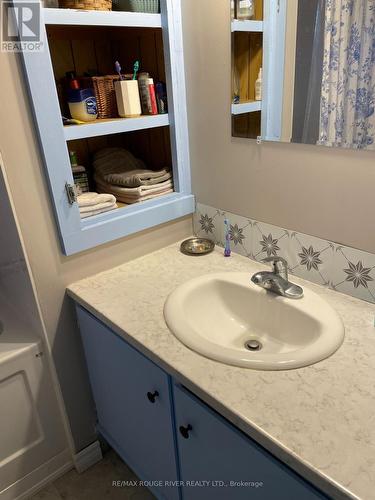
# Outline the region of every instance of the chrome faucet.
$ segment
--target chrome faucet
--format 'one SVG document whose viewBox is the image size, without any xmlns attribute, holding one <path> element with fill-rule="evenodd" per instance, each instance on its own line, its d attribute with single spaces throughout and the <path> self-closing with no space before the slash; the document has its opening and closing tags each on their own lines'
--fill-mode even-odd
<svg viewBox="0 0 375 500">
<path fill-rule="evenodd" d="M 262 262 L 272 263 L 272 272 L 266 271 L 259 272 L 253 275 L 251 279 L 252 282 L 261 287 L 276 294 L 293 299 L 298 299 L 303 297 L 303 289 L 299 286 L 288 281 L 288 265 L 286 260 L 281 257 L 270 257 L 263 260 Z"/>
</svg>

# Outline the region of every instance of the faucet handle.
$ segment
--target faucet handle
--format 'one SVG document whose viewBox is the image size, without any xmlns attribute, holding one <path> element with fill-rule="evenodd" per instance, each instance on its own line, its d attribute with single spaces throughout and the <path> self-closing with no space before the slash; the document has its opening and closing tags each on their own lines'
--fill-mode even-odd
<svg viewBox="0 0 375 500">
<path fill-rule="evenodd" d="M 288 265 L 287 260 L 282 257 L 278 256 L 274 256 L 272 257 L 268 257 L 262 260 L 262 262 L 267 263 L 271 263 L 272 269 L 274 273 L 274 274 L 279 275 L 287 281 L 288 281 Z"/>
</svg>

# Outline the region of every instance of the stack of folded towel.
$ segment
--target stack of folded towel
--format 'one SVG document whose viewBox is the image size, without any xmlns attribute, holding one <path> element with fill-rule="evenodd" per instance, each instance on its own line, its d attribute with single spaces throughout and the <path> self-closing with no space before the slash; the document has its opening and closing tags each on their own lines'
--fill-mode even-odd
<svg viewBox="0 0 375 500">
<path fill-rule="evenodd" d="M 85 218 L 112 210 L 117 208 L 116 202 L 116 198 L 111 194 L 99 194 L 95 192 L 87 192 L 77 197 L 77 200 L 80 212 L 81 218 Z"/>
<path fill-rule="evenodd" d="M 164 195 L 173 192 L 173 184 L 172 175 L 169 169 L 164 169 L 157 171 L 149 170 L 142 161 L 136 158 L 128 151 L 122 148 L 105 148 L 95 154 L 93 165 L 95 174 L 94 177 L 98 191 L 115 195 L 116 199 L 121 202 L 128 204 L 140 202 Z"/>
</svg>

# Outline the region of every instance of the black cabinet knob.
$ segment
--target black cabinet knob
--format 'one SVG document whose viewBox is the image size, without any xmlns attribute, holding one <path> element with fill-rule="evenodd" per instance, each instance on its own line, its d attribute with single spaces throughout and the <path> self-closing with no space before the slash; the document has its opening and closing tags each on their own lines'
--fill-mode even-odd
<svg viewBox="0 0 375 500">
<path fill-rule="evenodd" d="M 189 437 L 189 431 L 193 430 L 192 429 L 192 427 L 190 424 L 186 427 L 182 426 L 179 427 L 179 430 L 182 436 L 186 439 L 190 438 Z"/>
<path fill-rule="evenodd" d="M 155 403 L 156 401 L 156 399 L 159 395 L 158 391 L 154 391 L 153 393 L 149 392 L 147 392 L 147 396 L 148 400 L 152 403 Z"/>
</svg>

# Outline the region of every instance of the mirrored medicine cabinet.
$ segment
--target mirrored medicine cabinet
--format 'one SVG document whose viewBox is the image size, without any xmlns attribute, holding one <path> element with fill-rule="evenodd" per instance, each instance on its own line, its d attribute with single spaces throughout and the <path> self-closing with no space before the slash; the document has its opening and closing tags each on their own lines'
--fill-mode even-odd
<svg viewBox="0 0 375 500">
<path fill-rule="evenodd" d="M 367 150 L 375 149 L 375 57 L 374 2 L 369 0 L 255 0 L 245 2 L 231 1 L 232 63 L 232 86 L 231 107 L 233 136 L 261 140 Z"/>
</svg>

